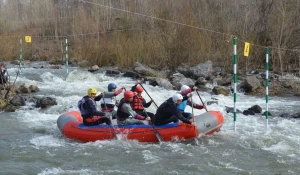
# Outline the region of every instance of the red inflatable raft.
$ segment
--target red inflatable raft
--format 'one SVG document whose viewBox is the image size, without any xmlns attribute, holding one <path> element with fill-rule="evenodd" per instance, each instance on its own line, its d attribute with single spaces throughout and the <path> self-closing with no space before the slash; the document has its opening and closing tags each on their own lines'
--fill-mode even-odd
<svg viewBox="0 0 300 175">
<path fill-rule="evenodd" d="M 72 111 L 63 114 L 58 117 L 57 122 L 58 127 L 63 135 L 68 138 L 78 140 L 83 142 L 87 142 L 99 140 L 108 140 L 117 138 L 117 136 L 123 139 L 133 140 L 137 140 L 140 142 L 158 142 L 158 140 L 151 125 L 146 124 L 144 125 L 127 125 L 123 126 L 117 125 L 109 126 L 105 124 L 94 126 L 86 126 L 82 124 L 82 118 L 80 112 L 76 111 Z M 219 130 L 224 122 L 224 119 L 221 113 L 216 111 L 210 111 L 200 115 L 195 116 L 195 120 L 197 127 L 180 122 L 174 123 L 158 126 L 154 126 L 159 133 L 162 137 L 164 141 L 181 140 L 185 140 L 193 138 L 199 135 L 209 135 Z"/>
</svg>

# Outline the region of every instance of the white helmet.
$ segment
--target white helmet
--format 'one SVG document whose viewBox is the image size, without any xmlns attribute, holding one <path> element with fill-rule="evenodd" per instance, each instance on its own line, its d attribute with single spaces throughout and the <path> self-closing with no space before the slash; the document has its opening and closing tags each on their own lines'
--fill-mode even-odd
<svg viewBox="0 0 300 175">
<path fill-rule="evenodd" d="M 183 98 L 184 97 L 180 94 L 176 93 L 177 94 L 174 94 L 172 98 L 175 104 L 176 103 L 177 103 L 178 100 L 182 100 Z"/>
<path fill-rule="evenodd" d="M 190 87 L 186 85 L 182 85 L 180 91 L 183 92 L 185 90 L 190 89 Z"/>
</svg>

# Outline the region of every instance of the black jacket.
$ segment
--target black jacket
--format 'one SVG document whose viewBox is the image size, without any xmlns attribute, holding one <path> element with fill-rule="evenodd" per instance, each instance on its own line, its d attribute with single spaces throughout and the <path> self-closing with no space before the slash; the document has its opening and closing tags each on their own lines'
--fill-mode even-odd
<svg viewBox="0 0 300 175">
<path fill-rule="evenodd" d="M 161 123 L 158 121 L 163 120 L 165 120 L 173 116 L 174 116 L 183 122 L 189 124 L 191 124 L 191 122 L 183 116 L 177 107 L 172 98 L 170 98 L 167 100 L 159 106 L 156 113 L 154 117 L 154 123 Z M 187 96 L 186 96 L 182 99 L 185 100 L 187 99 Z"/>
</svg>

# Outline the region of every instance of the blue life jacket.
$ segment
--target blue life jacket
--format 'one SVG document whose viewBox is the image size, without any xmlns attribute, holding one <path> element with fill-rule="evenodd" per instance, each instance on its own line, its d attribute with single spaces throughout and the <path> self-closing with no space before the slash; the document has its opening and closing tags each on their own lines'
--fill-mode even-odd
<svg viewBox="0 0 300 175">
<path fill-rule="evenodd" d="M 176 107 L 181 111 L 184 111 L 187 105 L 188 100 L 184 100 L 186 101 L 182 101 L 182 103 Z"/>
</svg>

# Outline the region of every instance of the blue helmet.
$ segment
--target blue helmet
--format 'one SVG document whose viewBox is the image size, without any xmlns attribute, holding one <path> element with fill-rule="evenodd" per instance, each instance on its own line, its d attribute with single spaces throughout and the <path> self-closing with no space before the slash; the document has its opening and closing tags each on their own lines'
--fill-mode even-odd
<svg viewBox="0 0 300 175">
<path fill-rule="evenodd" d="M 111 92 L 112 92 L 112 89 L 116 89 L 117 88 L 116 84 L 112 83 L 111 82 L 108 86 L 108 91 Z"/>
</svg>

